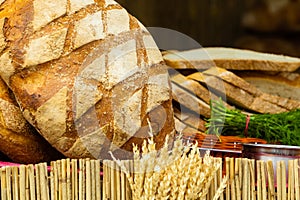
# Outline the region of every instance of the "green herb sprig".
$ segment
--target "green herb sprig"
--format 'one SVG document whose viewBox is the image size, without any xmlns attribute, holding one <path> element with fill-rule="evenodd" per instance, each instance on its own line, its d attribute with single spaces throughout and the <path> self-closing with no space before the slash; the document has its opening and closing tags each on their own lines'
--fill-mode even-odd
<svg viewBox="0 0 300 200">
<path fill-rule="evenodd" d="M 208 129 L 207 130 L 208 133 L 213 133 L 221 135 L 226 135 L 246 137 L 245 136 L 256 138 L 264 139 L 269 143 L 276 144 L 289 145 L 300 146 L 300 108 L 292 111 L 275 114 L 253 114 L 249 115 L 248 124 L 248 129 L 245 131 L 247 116 L 248 115 L 237 109 L 230 109 L 226 108 L 222 101 L 212 101 L 210 106 L 211 108 L 211 117 L 206 125 Z M 246 131 L 247 135 L 244 135 Z"/>
</svg>

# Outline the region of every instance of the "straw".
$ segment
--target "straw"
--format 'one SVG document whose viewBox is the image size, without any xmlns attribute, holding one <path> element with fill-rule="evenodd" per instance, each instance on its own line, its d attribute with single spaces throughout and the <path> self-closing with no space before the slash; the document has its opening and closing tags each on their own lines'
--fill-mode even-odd
<svg viewBox="0 0 300 200">
<path fill-rule="evenodd" d="M 275 189 L 274 172 L 273 163 L 270 159 L 268 162 L 267 160 L 267 166 L 268 182 L 268 188 L 270 192 L 269 200 L 275 200 Z"/>
<path fill-rule="evenodd" d="M 296 200 L 300 200 L 300 196 L 299 185 L 299 167 L 298 160 L 294 160 L 293 163 L 294 161 L 294 169 L 295 185 L 295 194 Z"/>
<path fill-rule="evenodd" d="M 248 181 L 249 179 L 248 162 L 248 160 L 246 159 L 242 159 L 243 172 L 243 176 L 242 174 L 244 184 L 242 184 L 242 199 L 244 200 L 248 200 L 248 194 L 250 194 L 248 187 L 249 187 Z"/>
<path fill-rule="evenodd" d="M 223 176 L 223 168 L 222 170 L 223 166 L 222 168 L 223 165 L 221 165 L 219 171 L 218 176 L 219 186 L 220 186 L 224 183 L 222 179 L 224 178 L 222 178 Z M 224 200 L 224 194 L 223 196 L 224 191 L 220 196 L 220 200 Z M 218 158 L 220 159 L 220 163 L 222 163 L 222 158 Z M 227 184 L 225 183 L 226 184 L 225 186 L 225 188 Z"/>
<path fill-rule="evenodd" d="M 267 191 L 266 187 L 267 183 L 266 181 L 265 166 L 265 162 L 263 161 L 261 161 L 261 171 L 262 183 L 261 181 L 262 185 L 262 200 L 266 200 L 267 198 Z"/>
<path fill-rule="evenodd" d="M 91 170 L 91 196 L 92 198 L 90 199 L 95 200 L 96 196 L 95 198 L 96 194 L 96 181 L 97 177 L 95 177 L 100 175 L 100 173 L 96 175 L 95 168 L 95 160 L 90 160 Z"/>
<path fill-rule="evenodd" d="M 226 193 L 226 200 L 230 200 L 231 195 L 231 191 L 230 189 L 231 183 L 229 178 L 227 182 Z M 228 174 L 229 176 L 230 177 L 230 162 L 230 158 L 226 157 L 225 159 L 226 167 L 226 174 Z"/>
<path fill-rule="evenodd" d="M 6 168 L 6 183 L 7 191 L 6 189 L 7 193 L 7 200 L 11 200 L 12 199 L 11 194 L 12 193 L 11 188 L 11 168 L 7 167 L 9 168 Z"/>
<path fill-rule="evenodd" d="M 282 189 L 283 191 L 282 184 L 282 170 L 281 161 L 277 161 L 276 164 L 276 173 L 277 171 L 276 176 L 277 192 L 277 200 L 282 200 Z"/>
<path fill-rule="evenodd" d="M 288 187 L 289 185 L 288 190 L 288 200 L 293 200 L 295 199 L 294 188 L 294 164 L 293 160 L 289 160 L 288 163 Z"/>
<path fill-rule="evenodd" d="M 54 172 L 52 171 L 54 171 L 52 167 L 52 170 L 50 172 L 50 199 L 53 200 L 55 199 L 55 193 L 54 192 L 55 190 L 54 181 L 55 183 L 54 178 Z"/>
<path fill-rule="evenodd" d="M 15 166 L 13 166 L 12 169 L 12 185 L 13 199 L 19 199 L 19 191 L 18 182 L 19 182 L 18 178 L 18 174 L 19 168 Z M 35 200 L 35 196 L 32 198 L 30 199 L 33 200 L 34 197 L 34 200 Z M 32 191 L 31 187 L 30 185 L 30 188 Z"/>
<path fill-rule="evenodd" d="M 114 162 L 115 163 L 114 170 L 115 168 L 116 183 L 116 188 L 117 186 L 116 193 L 116 198 L 117 200 L 121 200 L 121 192 L 122 194 L 121 189 L 122 191 L 121 184 L 121 175 L 120 170 L 121 170 L 119 166 Z"/>
<path fill-rule="evenodd" d="M 84 161 L 83 159 L 79 159 L 79 200 L 84 200 L 85 196 L 84 198 L 84 180 L 85 182 L 84 177 Z"/>
<path fill-rule="evenodd" d="M 287 197 L 286 192 L 286 182 L 287 184 L 286 175 L 286 162 L 284 161 L 280 161 L 281 175 L 281 181 L 282 179 L 281 184 L 282 200 L 286 200 Z"/>
<path fill-rule="evenodd" d="M 66 176 L 67 192 L 67 199 L 71 199 L 72 195 L 71 186 L 71 165 L 70 161 L 71 162 L 69 158 L 67 159 L 66 160 Z"/>
<path fill-rule="evenodd" d="M 241 199 L 242 195 L 241 194 L 241 188 L 240 177 L 243 175 L 238 173 L 240 173 L 241 163 L 241 158 L 237 158 L 235 162 L 235 176 L 236 192 L 236 197 L 237 199 Z"/>
<path fill-rule="evenodd" d="M 100 177 L 100 162 L 101 161 L 97 160 L 95 162 L 95 174 L 96 172 L 95 176 L 96 182 L 95 181 L 96 187 L 95 185 L 96 189 L 96 198 L 97 200 L 101 199 L 103 189 L 102 188 Z"/>
<path fill-rule="evenodd" d="M 19 182 L 19 186 L 20 196 L 20 200 L 25 200 L 26 194 L 26 179 L 25 181 L 26 173 L 26 167 L 25 165 L 21 165 L 19 168 L 19 177 L 20 175 Z"/>
<path fill-rule="evenodd" d="M 74 200 L 78 200 L 78 163 L 76 159 L 72 159 L 71 161 L 71 165 L 72 171 L 71 170 L 72 176 L 71 175 L 72 190 L 72 199 Z"/>
<path fill-rule="evenodd" d="M 256 188 L 255 183 L 256 185 L 255 174 L 255 161 L 256 160 L 252 159 L 249 161 L 250 177 L 250 194 L 251 194 L 249 199 L 256 200 L 256 195 L 255 197 L 256 192 Z"/>
<path fill-rule="evenodd" d="M 257 166 L 257 200 L 262 200 L 262 187 L 261 172 L 261 161 L 258 161 L 256 162 Z"/>
<path fill-rule="evenodd" d="M 85 180 L 86 186 L 86 195 L 85 199 L 87 200 L 91 200 L 91 190 L 92 192 L 91 183 L 91 172 L 90 174 L 91 170 L 90 161 L 88 160 L 86 160 L 85 164 L 86 168 L 85 172 L 86 176 L 86 182 Z"/>
<path fill-rule="evenodd" d="M 229 177 L 230 181 L 231 195 L 231 199 L 234 200 L 236 199 L 236 194 L 235 189 L 236 191 L 235 184 L 235 179 L 234 181 L 235 175 L 234 162 L 234 158 L 230 158 L 229 161 L 230 165 L 229 163 L 230 167 L 230 173 Z"/>
</svg>

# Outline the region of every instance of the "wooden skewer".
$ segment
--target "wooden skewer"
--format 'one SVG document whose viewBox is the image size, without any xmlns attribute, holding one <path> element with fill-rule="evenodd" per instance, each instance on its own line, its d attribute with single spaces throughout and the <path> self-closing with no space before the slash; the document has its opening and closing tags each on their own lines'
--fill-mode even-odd
<svg viewBox="0 0 300 200">
<path fill-rule="evenodd" d="M 91 160 L 90 162 L 91 168 L 91 199 L 94 200 L 95 200 L 96 192 L 96 180 L 97 176 L 96 178 L 95 165 L 95 160 Z M 99 174 L 96 175 L 99 176 Z"/>
<path fill-rule="evenodd" d="M 104 159 L 103 164 L 103 170 L 102 185 L 102 199 L 105 199 L 106 197 L 106 173 L 107 175 L 106 168 L 106 162 Z"/>
<path fill-rule="evenodd" d="M 300 200 L 300 196 L 299 183 L 299 166 L 298 161 L 296 158 L 294 161 L 294 170 L 295 186 L 295 194 L 296 200 Z"/>
<path fill-rule="evenodd" d="M 55 199 L 55 192 L 54 179 L 53 164 L 53 160 L 50 164 L 51 168 L 50 169 L 50 178 L 49 176 L 50 180 L 50 199 L 53 200 Z"/>
<path fill-rule="evenodd" d="M 243 175 L 238 173 L 240 173 L 241 163 L 241 158 L 237 158 L 235 162 L 235 177 L 236 193 L 236 199 L 241 199 L 242 197 L 241 193 L 241 189 L 240 176 L 241 176 Z"/>
<path fill-rule="evenodd" d="M 283 188 L 282 187 L 282 170 L 281 161 L 277 161 L 276 164 L 276 177 L 277 193 L 277 200 L 282 200 L 282 192 Z"/>
<path fill-rule="evenodd" d="M 61 171 L 60 169 L 61 173 L 61 194 L 62 200 L 67 200 L 67 182 L 66 178 L 67 180 L 66 176 L 67 178 L 66 169 L 66 160 L 64 159 L 62 160 L 61 161 Z"/>
<path fill-rule="evenodd" d="M 248 198 L 249 191 L 248 190 L 248 185 L 249 187 L 248 183 L 249 177 L 248 178 L 249 173 L 248 168 L 248 160 L 246 159 L 242 159 L 243 173 L 243 180 L 244 184 L 242 184 L 242 198 L 243 200 L 247 200 Z"/>
<path fill-rule="evenodd" d="M 35 172 L 35 176 L 36 190 L 36 198 L 37 200 L 41 200 L 41 196 L 40 185 L 41 187 L 40 182 L 40 178 L 39 167 L 38 169 L 37 165 L 34 165 Z"/>
<path fill-rule="evenodd" d="M 91 170 L 90 161 L 88 158 L 85 163 L 86 168 L 85 172 L 86 170 L 86 182 L 85 180 L 86 184 L 86 200 L 91 200 Z"/>
<path fill-rule="evenodd" d="M 256 160 L 252 159 L 248 162 L 250 162 L 250 187 L 251 192 L 250 199 L 255 200 L 256 200 L 256 187 L 255 184 L 256 184 L 255 180 L 256 182 L 255 177 L 255 161 Z"/>
<path fill-rule="evenodd" d="M 247 162 L 248 167 L 247 182 L 247 194 L 249 195 L 247 195 L 249 200 L 251 199 L 251 170 L 250 161 L 249 159 L 245 159 L 246 164 Z"/>
<path fill-rule="evenodd" d="M 121 200 L 126 200 L 126 174 L 123 172 L 121 172 Z M 126 165 L 124 161 L 122 161 L 122 165 L 126 167 Z"/>
<path fill-rule="evenodd" d="M 223 165 L 221 165 L 219 171 L 218 175 L 219 179 L 219 187 L 221 185 L 223 177 Z M 224 200 L 224 195 L 222 194 L 219 199 L 222 200 Z M 223 163 L 222 162 L 222 158 L 217 158 L 221 160 L 219 162 Z"/>
<path fill-rule="evenodd" d="M 12 194 L 11 187 L 11 167 L 7 167 L 5 171 L 6 171 L 6 185 L 7 191 L 6 189 L 7 194 L 6 197 L 7 195 L 7 200 L 11 200 L 12 199 L 11 194 Z"/>
<path fill-rule="evenodd" d="M 281 171 L 281 186 L 282 200 L 286 200 L 287 196 L 286 195 L 286 186 L 287 182 L 286 177 L 286 162 L 284 161 L 280 161 Z"/>
<path fill-rule="evenodd" d="M 28 170 L 28 166 L 25 166 L 25 191 L 26 195 L 25 199 L 28 200 L 30 199 L 30 188 L 29 177 Z"/>
<path fill-rule="evenodd" d="M 25 181 L 26 173 L 26 169 L 25 165 L 21 165 L 19 168 L 19 176 L 20 174 L 19 182 L 20 198 L 20 200 L 25 200 L 26 194 L 26 188 Z"/>
<path fill-rule="evenodd" d="M 127 179 L 126 180 L 126 199 L 132 199 L 132 192 L 130 186 L 130 185 Z M 129 173 L 132 173 L 133 171 L 133 161 L 129 160 L 127 161 L 125 161 L 125 166 L 127 170 L 128 168 Z"/>
<path fill-rule="evenodd" d="M 230 200 L 231 192 L 230 194 L 231 189 L 230 191 L 231 186 L 230 177 L 227 181 L 226 194 L 226 199 L 229 200 Z M 226 169 L 226 174 L 229 178 L 230 176 L 230 158 L 226 157 L 225 159 Z"/>
<path fill-rule="evenodd" d="M 263 160 L 261 163 L 261 170 L 262 186 L 262 200 L 266 200 L 267 198 L 266 182 L 265 167 L 265 163 Z"/>
<path fill-rule="evenodd" d="M 83 158 L 82 163 L 83 164 L 82 167 L 83 167 L 82 172 L 83 170 L 82 177 L 83 177 L 82 188 L 83 199 L 85 200 L 86 186 L 86 160 L 84 159 Z"/>
<path fill-rule="evenodd" d="M 1 179 L 1 200 L 6 200 L 6 193 L 7 195 L 6 190 L 6 176 L 5 167 L 1 167 L 3 168 L 0 168 L 1 176 L 0 181 Z"/>
<path fill-rule="evenodd" d="M 77 168 L 78 164 L 78 163 L 76 159 L 72 159 L 71 161 L 72 175 L 72 200 L 78 200 L 78 166 Z"/>
<path fill-rule="evenodd" d="M 274 170 L 273 163 L 270 159 L 268 162 L 267 160 L 267 165 L 268 181 L 268 188 L 270 192 L 270 196 L 269 199 L 271 200 L 275 200 L 275 189 L 274 185 L 275 187 L 274 174 Z"/>
<path fill-rule="evenodd" d="M 83 184 L 84 180 L 83 175 L 84 171 L 83 173 L 83 160 L 81 159 L 79 159 L 79 173 L 78 177 L 79 175 L 79 180 L 78 184 L 79 188 L 79 200 L 84 200 L 83 191 Z"/>
<path fill-rule="evenodd" d="M 121 174 L 120 170 L 121 172 L 120 166 L 118 166 L 114 161 L 114 166 L 116 178 L 116 198 L 117 200 L 121 200 L 121 194 L 122 196 L 121 192 L 122 188 L 121 190 Z"/>
<path fill-rule="evenodd" d="M 55 163 L 57 163 L 56 167 L 57 167 L 58 183 L 58 199 L 61 200 L 63 199 L 63 184 L 62 175 L 63 177 L 62 172 L 62 160 L 59 160 Z"/>
<path fill-rule="evenodd" d="M 17 166 L 13 166 L 15 167 L 12 167 L 12 181 L 13 187 L 12 185 L 13 194 L 13 198 L 14 200 L 18 200 L 19 198 L 19 192 L 18 181 L 19 183 L 18 178 L 18 170 L 19 172 L 18 168 L 19 169 Z M 31 186 L 30 185 L 30 190 L 32 190 Z M 35 200 L 35 196 L 34 195 L 34 200 Z M 33 200 L 33 198 L 30 199 Z M 33 177 L 34 179 L 34 176 Z"/>
<path fill-rule="evenodd" d="M 113 199 L 117 199 L 117 193 L 116 191 L 120 189 L 117 188 L 116 181 L 116 172 L 115 167 L 117 167 L 113 164 L 116 162 L 110 161 L 109 164 L 109 168 L 111 176 L 110 179 L 111 177 L 110 181 L 111 185 L 110 183 L 111 198 Z"/>
<path fill-rule="evenodd" d="M 53 166 L 52 168 L 54 176 L 54 187 L 55 191 L 54 192 L 55 196 L 55 200 L 58 200 L 59 198 L 59 184 L 60 186 L 59 179 L 59 175 L 57 163 L 59 162 L 53 162 Z"/>
<path fill-rule="evenodd" d="M 294 164 L 293 160 L 289 160 L 288 163 L 288 178 L 289 176 L 288 183 L 288 200 L 293 200 L 295 199 L 294 190 Z"/>
<path fill-rule="evenodd" d="M 44 200 L 48 200 L 50 199 L 49 195 L 48 180 L 47 169 L 47 165 L 46 163 L 42 163 L 37 166 L 40 168 L 39 172 L 40 170 L 40 175 L 41 191 L 41 199 Z"/>
<path fill-rule="evenodd" d="M 257 166 L 257 200 L 261 200 L 262 198 L 262 190 L 261 186 L 262 188 L 261 172 L 261 161 L 259 160 L 256 162 Z"/>
<path fill-rule="evenodd" d="M 67 158 L 66 161 L 66 176 L 67 174 L 66 178 L 67 192 L 67 198 L 68 200 L 71 199 L 72 195 L 71 186 L 71 165 L 70 161 L 71 162 L 69 158 Z"/>
<path fill-rule="evenodd" d="M 229 161 L 230 171 L 229 178 L 231 189 L 231 198 L 232 200 L 236 200 L 236 194 L 235 179 L 234 181 L 235 175 L 234 162 L 234 158 L 230 158 Z"/>
<path fill-rule="evenodd" d="M 109 165 L 109 161 L 108 160 L 104 160 L 106 161 L 103 161 L 103 167 L 104 171 L 103 176 L 103 185 L 104 183 L 103 190 L 103 199 L 111 199 L 110 190 L 110 175 L 111 175 L 108 165 Z"/>
<path fill-rule="evenodd" d="M 96 198 L 97 200 L 101 200 L 102 189 L 101 182 L 100 169 L 101 165 L 100 164 L 100 160 L 96 160 L 95 163 L 95 170 L 96 176 L 95 174 L 96 180 Z"/>
</svg>

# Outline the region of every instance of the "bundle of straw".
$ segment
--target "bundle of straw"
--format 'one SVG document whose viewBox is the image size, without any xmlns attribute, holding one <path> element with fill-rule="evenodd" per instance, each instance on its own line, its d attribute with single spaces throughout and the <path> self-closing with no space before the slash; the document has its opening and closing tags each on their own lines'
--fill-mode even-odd
<svg viewBox="0 0 300 200">
<path fill-rule="evenodd" d="M 168 199 L 174 200 L 189 199 L 204 199 L 208 193 L 211 183 L 222 163 L 222 159 L 216 159 L 210 156 L 208 151 L 203 158 L 200 154 L 196 144 L 185 147 L 180 136 L 175 141 L 172 149 L 170 151 L 168 139 L 166 139 L 165 144 L 162 149 L 156 151 L 155 144 L 152 138 L 144 142 L 141 151 L 139 150 L 137 146 L 134 146 L 134 168 L 132 173 L 120 160 L 114 160 L 119 164 L 121 168 L 127 175 L 133 196 L 133 200 Z M 213 199 L 216 200 L 223 194 L 224 189 L 226 186 L 226 178 L 223 179 L 215 193 Z"/>
</svg>

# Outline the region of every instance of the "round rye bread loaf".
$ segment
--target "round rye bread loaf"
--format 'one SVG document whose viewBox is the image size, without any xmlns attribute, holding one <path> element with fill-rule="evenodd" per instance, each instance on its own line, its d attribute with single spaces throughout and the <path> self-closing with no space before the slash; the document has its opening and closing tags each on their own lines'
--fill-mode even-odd
<svg viewBox="0 0 300 200">
<path fill-rule="evenodd" d="M 13 92 L 22 111 L 24 116 L 49 143 L 67 157 L 76 158 L 90 157 L 95 158 L 108 158 L 110 150 L 117 158 L 128 157 L 132 150 L 133 143 L 140 145 L 147 138 L 153 135 L 158 149 L 163 145 L 166 135 L 174 136 L 174 125 L 171 93 L 169 76 L 160 52 L 150 34 L 140 22 L 113 0 L 19 0 L 13 1 L 8 0 L 1 3 L 0 26 L 0 75 Z"/>
</svg>

